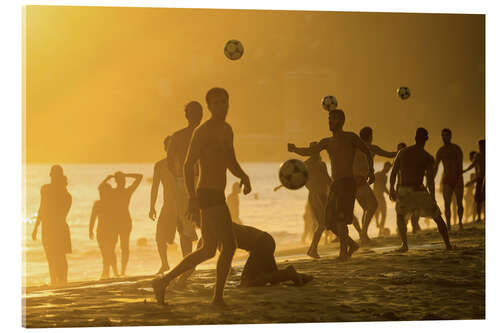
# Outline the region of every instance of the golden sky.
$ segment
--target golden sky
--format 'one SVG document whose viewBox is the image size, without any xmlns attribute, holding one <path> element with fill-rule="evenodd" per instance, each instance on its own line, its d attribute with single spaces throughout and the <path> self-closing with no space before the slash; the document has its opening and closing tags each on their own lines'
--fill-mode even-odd
<svg viewBox="0 0 500 333">
<path fill-rule="evenodd" d="M 446 126 L 452 129 L 455 141 L 467 152 L 477 148 L 476 140 L 485 136 L 485 20 L 483 15 L 355 13 L 289 11 L 266 11 L 40 6 L 28 6 L 26 14 L 26 112 L 25 123 L 26 163 L 67 163 L 152 162 L 163 157 L 162 138 L 185 126 L 183 107 L 191 100 L 200 101 L 204 107 L 204 120 L 209 117 L 204 98 L 207 91 L 214 86 L 226 87 L 230 95 L 230 108 L 227 120 L 233 126 L 237 154 L 241 160 L 277 160 L 289 158 L 285 143 L 289 141 L 302 145 L 329 135 L 326 112 L 321 109 L 321 97 L 335 94 L 347 116 L 345 129 L 357 132 L 365 125 L 374 128 L 374 143 L 392 151 L 400 140 L 412 144 L 416 127 L 425 126 L 430 132 L 428 150 L 432 155 L 441 144 L 440 130 Z M 230 39 L 239 39 L 246 50 L 240 61 L 229 61 L 223 54 L 224 43 Z M 400 101 L 394 91 L 401 85 L 409 86 L 412 94 L 409 100 Z"/>
</svg>

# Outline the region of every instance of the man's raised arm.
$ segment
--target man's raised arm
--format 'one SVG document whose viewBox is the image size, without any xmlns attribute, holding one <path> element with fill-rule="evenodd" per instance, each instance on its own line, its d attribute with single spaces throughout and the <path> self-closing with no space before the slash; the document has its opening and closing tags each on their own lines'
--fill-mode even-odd
<svg viewBox="0 0 500 333">
<path fill-rule="evenodd" d="M 322 139 L 318 144 L 314 145 L 311 147 L 296 147 L 295 144 L 289 143 L 287 147 L 289 152 L 295 153 L 301 156 L 311 156 L 321 152 L 324 149 L 326 149 L 327 139 Z"/>
<path fill-rule="evenodd" d="M 376 155 L 389 158 L 393 158 L 397 155 L 397 151 L 393 152 L 389 152 L 383 149 L 376 145 L 370 145 L 370 147 L 373 153 Z"/>
</svg>

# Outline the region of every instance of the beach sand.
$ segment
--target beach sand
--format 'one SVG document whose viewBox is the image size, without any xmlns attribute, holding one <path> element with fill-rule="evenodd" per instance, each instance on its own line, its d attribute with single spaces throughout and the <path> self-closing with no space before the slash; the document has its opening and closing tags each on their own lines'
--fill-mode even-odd
<svg viewBox="0 0 500 333">
<path fill-rule="evenodd" d="M 278 253 L 279 266 L 283 268 L 292 263 L 299 272 L 315 275 L 314 280 L 305 286 L 299 287 L 288 284 L 244 289 L 238 287 L 242 264 L 235 265 L 225 290 L 225 298 L 229 307 L 225 309 L 213 308 L 210 303 L 215 276 L 214 269 L 197 270 L 190 279 L 190 284 L 184 289 L 176 289 L 174 283 L 166 290 L 166 306 L 157 305 L 151 287 L 152 276 L 133 277 L 74 283 L 64 288 L 34 287 L 26 288 L 23 292 L 23 301 L 25 313 L 24 327 L 126 326 L 227 324 L 325 322 L 478 319 L 485 319 L 485 233 L 484 224 L 467 224 L 462 232 L 455 226 L 450 233 L 451 242 L 458 248 L 447 252 L 437 230 L 426 230 L 416 235 L 409 234 L 410 252 L 401 254 L 389 252 L 400 245 L 397 235 L 376 239 L 376 245 L 360 249 L 349 262 L 340 262 L 335 259 L 338 254 L 338 244 L 323 245 L 320 249 L 321 259 L 306 259 L 298 254 L 305 253 L 305 247 Z"/>
</svg>

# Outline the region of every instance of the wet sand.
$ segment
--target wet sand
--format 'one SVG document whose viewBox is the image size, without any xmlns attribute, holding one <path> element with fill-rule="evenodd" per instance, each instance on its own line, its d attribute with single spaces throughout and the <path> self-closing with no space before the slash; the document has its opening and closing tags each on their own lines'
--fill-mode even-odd
<svg viewBox="0 0 500 333">
<path fill-rule="evenodd" d="M 190 283 L 185 289 L 177 289 L 173 283 L 166 291 L 166 306 L 156 304 L 150 283 L 152 276 L 144 276 L 74 283 L 64 288 L 32 287 L 24 289 L 23 300 L 26 313 L 24 327 L 120 326 L 229 324 L 319 322 L 485 319 L 485 235 L 484 224 L 467 224 L 462 232 L 455 227 L 450 233 L 451 242 L 458 249 L 446 251 L 437 230 L 426 230 L 416 235 L 409 234 L 410 251 L 404 254 L 389 252 L 400 245 L 398 236 L 377 239 L 374 246 L 362 248 L 347 262 L 340 262 L 335 259 L 338 253 L 338 243 L 320 246 L 321 259 L 305 259 L 300 253 L 305 253 L 305 247 L 281 252 L 279 266 L 284 267 L 292 263 L 299 272 L 315 275 L 315 279 L 306 286 L 296 287 L 291 284 L 242 289 L 238 287 L 243 262 L 237 261 L 229 278 L 225 294 L 228 309 L 213 308 L 210 303 L 215 275 L 214 269 L 197 270 L 190 279 Z"/>
</svg>

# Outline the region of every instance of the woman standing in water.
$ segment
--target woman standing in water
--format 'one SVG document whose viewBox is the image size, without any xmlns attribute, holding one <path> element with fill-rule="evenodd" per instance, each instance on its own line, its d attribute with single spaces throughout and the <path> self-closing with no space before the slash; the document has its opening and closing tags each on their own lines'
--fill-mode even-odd
<svg viewBox="0 0 500 333">
<path fill-rule="evenodd" d="M 36 240 L 39 225 L 42 224 L 42 242 L 47 259 L 50 273 L 51 285 L 63 285 L 67 283 L 67 275 L 68 267 L 66 258 L 66 254 L 72 252 L 70 233 L 66 218 L 72 203 L 72 198 L 67 189 L 67 178 L 64 176 L 62 167 L 58 165 L 53 165 L 50 171 L 51 183 L 41 186 L 41 199 L 36 221 L 32 236 L 33 240 Z"/>
<path fill-rule="evenodd" d="M 103 261 L 103 271 L 100 279 L 105 279 L 109 278 L 109 271 L 111 267 L 116 278 L 118 275 L 117 262 L 115 248 L 118 238 L 118 234 L 114 227 L 115 220 L 113 219 L 112 202 L 113 188 L 106 182 L 114 176 L 110 175 L 100 184 L 98 188 L 100 196 L 99 200 L 95 201 L 92 210 L 89 227 L 89 237 L 92 241 L 94 238 L 94 226 L 97 218 L 98 219 L 97 234 L 97 240 L 101 253 Z"/>
<path fill-rule="evenodd" d="M 120 239 L 121 257 L 121 275 L 125 275 L 125 273 L 129 258 L 129 249 L 130 235 L 132 228 L 132 221 L 129 209 L 130 198 L 139 185 L 144 175 L 138 173 L 130 174 L 126 174 L 119 171 L 114 174 L 116 184 L 116 188 L 112 189 L 111 196 L 110 207 L 114 221 L 114 227 Z M 134 178 L 134 182 L 128 187 L 125 186 L 127 177 Z M 107 183 L 111 176 L 108 176 L 103 183 Z"/>
</svg>

